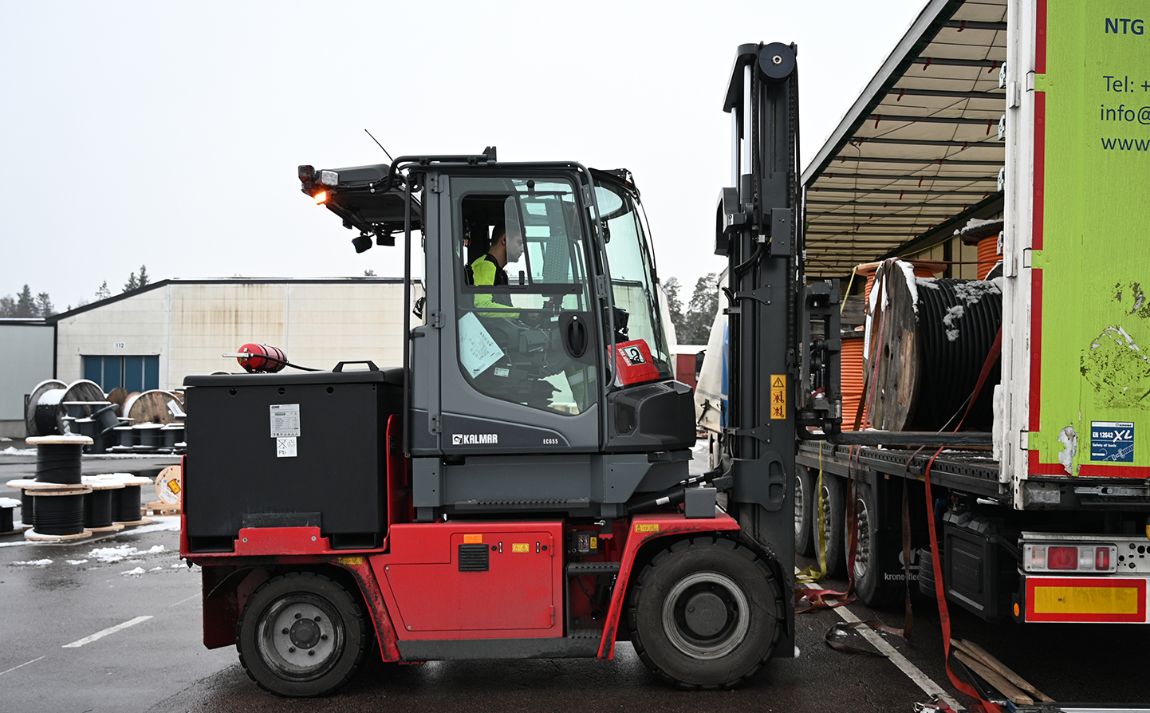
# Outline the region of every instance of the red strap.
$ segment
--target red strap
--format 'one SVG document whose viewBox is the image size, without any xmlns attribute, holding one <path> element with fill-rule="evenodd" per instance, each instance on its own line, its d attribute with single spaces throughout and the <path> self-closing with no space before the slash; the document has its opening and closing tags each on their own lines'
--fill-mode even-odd
<svg viewBox="0 0 1150 713">
<path fill-rule="evenodd" d="M 978 691 L 955 675 L 950 665 L 951 635 L 951 622 L 945 593 L 934 510 L 934 502 L 931 485 L 931 470 L 935 461 L 944 449 L 940 447 L 928 460 L 924 473 L 925 496 L 935 593 L 941 625 L 946 673 L 953 687 L 976 700 L 986 713 L 1000 713 L 1000 708 L 995 704 L 982 698 Z M 960 430 L 980 395 L 1001 351 L 1002 332 L 1000 328 L 985 360 L 977 381 L 961 420 L 954 431 Z"/>
</svg>

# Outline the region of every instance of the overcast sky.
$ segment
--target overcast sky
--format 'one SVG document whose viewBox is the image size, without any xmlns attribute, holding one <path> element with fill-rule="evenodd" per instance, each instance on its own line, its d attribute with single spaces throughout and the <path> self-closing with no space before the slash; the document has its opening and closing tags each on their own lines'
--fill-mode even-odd
<svg viewBox="0 0 1150 713">
<path fill-rule="evenodd" d="M 803 165 L 814 155 L 924 5 L 926 0 L 755 2 L 411 2 L 65 2 L 0 0 L 0 295 L 17 293 L 26 282 L 34 292 L 49 292 L 58 310 L 91 299 L 104 279 L 115 294 L 142 263 L 153 280 L 172 277 L 310 277 L 402 274 L 400 249 L 376 248 L 358 256 L 335 217 L 300 194 L 295 166 L 339 167 L 387 160 L 363 132 L 368 127 L 393 154 L 477 152 L 497 144 L 501 160 L 574 160 L 599 168 L 629 167 L 643 195 L 662 277 L 678 276 L 690 288 L 699 275 L 723 266 L 710 252 L 716 195 L 729 180 L 729 118 L 720 108 L 735 50 L 741 42 L 792 41 L 799 46 Z"/>
</svg>

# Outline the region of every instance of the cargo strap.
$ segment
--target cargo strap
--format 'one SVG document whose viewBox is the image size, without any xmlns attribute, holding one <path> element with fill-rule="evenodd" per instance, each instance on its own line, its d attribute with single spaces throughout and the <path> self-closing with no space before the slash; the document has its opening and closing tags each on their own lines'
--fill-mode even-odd
<svg viewBox="0 0 1150 713">
<path fill-rule="evenodd" d="M 1000 707 L 987 700 L 973 687 L 966 682 L 959 679 L 952 669 L 950 659 L 952 645 L 951 634 L 951 622 L 948 605 L 946 600 L 933 499 L 931 484 L 931 469 L 938 456 L 943 452 L 944 448 L 940 446 L 928 461 L 924 470 L 924 489 L 935 593 L 942 633 L 946 674 L 952 685 L 962 693 L 976 700 L 986 713 L 1000 713 Z M 987 356 L 962 418 L 954 430 L 960 430 L 985 384 L 990 372 L 1000 353 L 1002 332 L 1001 327 Z"/>
</svg>

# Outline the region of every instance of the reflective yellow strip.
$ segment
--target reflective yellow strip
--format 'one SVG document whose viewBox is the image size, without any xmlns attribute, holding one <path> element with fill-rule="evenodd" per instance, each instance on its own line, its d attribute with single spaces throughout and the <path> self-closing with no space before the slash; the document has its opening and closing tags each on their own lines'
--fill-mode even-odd
<svg viewBox="0 0 1150 713">
<path fill-rule="evenodd" d="M 362 565 L 366 562 L 366 558 L 361 556 L 345 556 L 337 558 L 338 562 L 345 565 L 354 566 Z"/>
<path fill-rule="evenodd" d="M 634 527 L 634 532 L 639 533 L 654 533 L 660 531 L 660 525 L 657 523 L 636 523 Z"/>
<path fill-rule="evenodd" d="M 1140 594 L 1136 587 L 1094 587 L 1050 586 L 1036 585 L 1033 592 L 1034 612 L 1038 614 L 1139 614 Z"/>
<path fill-rule="evenodd" d="M 511 550 L 514 553 L 529 553 L 530 548 L 528 543 L 513 543 Z"/>
</svg>

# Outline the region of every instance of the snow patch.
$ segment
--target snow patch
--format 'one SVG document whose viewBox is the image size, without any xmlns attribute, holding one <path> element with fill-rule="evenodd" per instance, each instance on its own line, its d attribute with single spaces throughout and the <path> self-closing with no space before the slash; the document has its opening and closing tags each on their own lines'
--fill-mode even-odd
<svg viewBox="0 0 1150 713">
<path fill-rule="evenodd" d="M 17 561 L 13 562 L 11 566 L 45 567 L 52 564 L 54 560 L 48 559 L 38 559 L 40 560 Z"/>
<path fill-rule="evenodd" d="M 181 517 L 177 515 L 175 516 L 169 516 L 153 517 L 154 523 L 138 527 L 131 530 L 131 534 L 140 534 L 152 532 L 168 531 L 179 532 Z"/>
<path fill-rule="evenodd" d="M 949 308 L 942 321 L 945 328 L 948 341 L 953 342 L 959 338 L 960 332 L 955 325 L 955 321 L 962 318 L 965 312 L 964 305 L 956 305 Z"/>
<path fill-rule="evenodd" d="M 0 452 L 1 455 L 35 455 L 37 451 L 35 448 L 20 449 L 13 447 L 9 447 Z"/>
<path fill-rule="evenodd" d="M 121 574 L 125 576 L 130 576 L 137 577 L 143 575 L 146 571 L 140 567 L 136 567 L 136 568 L 122 572 Z"/>
<path fill-rule="evenodd" d="M 917 279 L 914 273 L 914 266 L 908 262 L 899 260 L 895 263 L 902 271 L 909 291 L 911 295 L 913 311 L 917 314 L 918 310 L 918 302 Z"/>
<path fill-rule="evenodd" d="M 925 287 L 936 291 L 941 289 L 935 278 L 916 278 L 916 285 L 919 287 Z"/>
<path fill-rule="evenodd" d="M 81 565 L 89 562 L 89 560 L 87 559 L 70 560 L 66 560 L 66 562 L 71 565 Z"/>
<path fill-rule="evenodd" d="M 140 550 L 130 545 L 126 544 L 121 546 L 102 548 L 95 548 L 88 553 L 88 557 L 102 563 L 115 563 L 142 555 L 163 553 L 167 549 L 162 545 L 156 545 L 146 550 Z"/>
<path fill-rule="evenodd" d="M 0 508 L 13 508 L 22 504 L 19 500 L 10 498 L 0 498 Z"/>
</svg>

